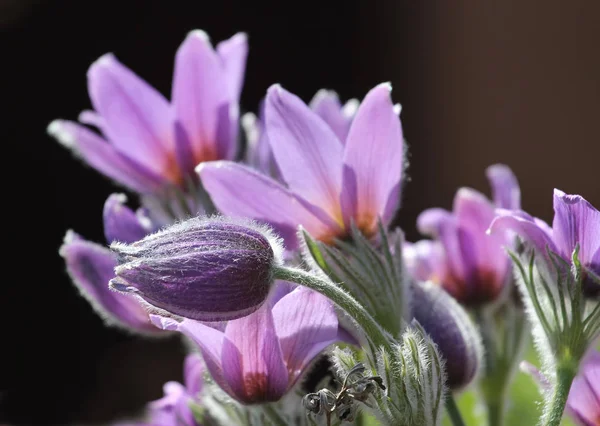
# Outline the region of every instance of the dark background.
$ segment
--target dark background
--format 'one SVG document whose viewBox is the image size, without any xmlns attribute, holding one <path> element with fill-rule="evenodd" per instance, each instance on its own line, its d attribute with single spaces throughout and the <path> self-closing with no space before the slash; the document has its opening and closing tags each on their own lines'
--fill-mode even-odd
<svg viewBox="0 0 600 426">
<path fill-rule="evenodd" d="M 107 422 L 119 415 L 131 413 L 145 402 L 160 396 L 162 382 L 180 378 L 183 350 L 177 340 L 142 340 L 105 327 L 70 283 L 57 252 L 66 229 L 71 228 L 91 240 L 102 241 L 101 208 L 108 194 L 119 189 L 79 161 L 44 133 L 52 118 L 76 118 L 80 110 L 90 107 L 86 91 L 86 70 L 93 60 L 109 51 L 165 94 L 169 95 L 174 52 L 189 30 L 199 28 L 207 31 L 215 43 L 242 30 L 249 34 L 250 50 L 242 107 L 253 111 L 269 85 L 278 82 L 308 101 L 321 86 L 337 90 L 343 100 L 362 96 L 380 81 L 392 81 L 394 100 L 403 104 L 402 120 L 410 151 L 410 183 L 405 186 L 403 207 L 397 219 L 411 240 L 417 238 L 413 223 L 420 210 L 435 205 L 449 207 L 457 187 L 466 185 L 488 192 L 483 170 L 489 165 L 499 161 L 510 165 L 520 178 L 525 209 L 550 221 L 552 214 L 552 187 L 579 194 L 600 207 L 600 1 L 505 0 L 501 2 L 357 1 L 252 2 L 248 1 L 65 1 L 0 0 L 2 139 L 3 234 L 2 279 L 0 286 L 0 422 L 28 425 Z"/>
</svg>

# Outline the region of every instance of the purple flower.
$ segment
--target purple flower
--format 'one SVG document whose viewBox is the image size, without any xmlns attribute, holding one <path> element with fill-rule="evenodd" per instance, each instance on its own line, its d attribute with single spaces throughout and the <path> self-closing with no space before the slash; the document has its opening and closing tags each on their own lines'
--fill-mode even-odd
<svg viewBox="0 0 600 426">
<path fill-rule="evenodd" d="M 389 84 L 381 84 L 370 91 L 360 105 L 344 140 L 315 112 L 294 95 L 274 84 L 268 91 L 265 103 L 265 130 L 279 171 L 286 186 L 243 165 L 225 161 L 204 163 L 197 168 L 202 181 L 216 206 L 223 214 L 240 217 L 248 217 L 271 224 L 284 239 L 289 250 L 297 246 L 296 230 L 299 224 L 317 239 L 326 242 L 347 236 L 352 222 L 369 237 L 376 231 L 378 217 L 388 224 L 399 204 L 401 180 L 403 171 L 403 136 L 397 109 L 391 102 Z"/>
<path fill-rule="evenodd" d="M 579 247 L 578 258 L 583 268 L 583 286 L 584 294 L 589 297 L 597 297 L 600 293 L 600 212 L 582 197 L 578 195 L 569 195 L 555 188 L 554 193 L 554 219 L 551 227 L 543 221 L 533 217 L 522 211 L 500 210 L 498 218 L 494 220 L 490 227 L 491 235 L 507 230 L 514 231 L 533 246 L 539 258 L 550 262 L 547 249 L 563 258 L 566 262 L 571 263 L 571 257 L 575 249 Z"/>
<path fill-rule="evenodd" d="M 179 49 L 176 56 L 171 103 L 156 90 L 123 65 L 111 54 L 104 55 L 91 66 L 88 72 L 88 90 L 95 111 L 84 111 L 79 118 L 79 122 L 97 127 L 102 136 L 75 122 L 60 120 L 53 121 L 48 128 L 48 132 L 73 151 L 92 167 L 126 187 L 141 194 L 153 194 L 173 185 L 185 189 L 190 179 L 194 179 L 194 167 L 204 161 L 233 158 L 236 153 L 237 125 L 239 112 L 238 103 L 243 80 L 247 50 L 246 34 L 239 33 L 213 49 L 206 33 L 197 30 L 190 33 Z"/>
<path fill-rule="evenodd" d="M 600 352 L 592 349 L 582 362 L 579 373 L 574 380 L 571 387 L 567 403 L 566 410 L 579 426 L 596 426 L 600 425 Z"/>
<path fill-rule="evenodd" d="M 164 397 L 158 400 L 148 403 L 144 421 L 140 422 L 119 422 L 112 426 L 200 426 L 195 419 L 190 404 L 198 400 L 198 396 L 202 389 L 203 385 L 203 374 L 205 368 L 199 354 L 191 354 L 186 357 L 184 367 L 184 385 L 174 381 L 169 382 L 164 385 Z"/>
<path fill-rule="evenodd" d="M 471 306 L 479 305 L 491 302 L 498 298 L 511 276 L 510 260 L 503 247 L 507 241 L 505 232 L 489 236 L 486 232 L 495 217 L 495 207 L 518 208 L 520 203 L 520 191 L 515 177 L 508 167 L 501 165 L 493 165 L 486 171 L 493 190 L 495 205 L 482 194 L 472 189 L 462 187 L 456 194 L 452 212 L 437 208 L 425 210 L 418 218 L 417 223 L 420 232 L 435 237 L 434 241 L 420 242 L 413 246 L 408 245 L 405 255 L 409 269 L 421 280 L 431 280 L 440 284 L 461 303 Z"/>
<path fill-rule="evenodd" d="M 268 228 L 251 223 L 214 218 L 201 218 L 197 217 L 176 224 L 129 245 L 116 242 L 110 246 L 117 253 L 119 265 L 115 269 L 116 277 L 110 281 L 110 287 L 117 291 L 134 294 L 153 306 L 174 314 L 202 321 L 218 321 L 234 319 L 247 315 L 259 308 L 266 299 L 273 281 L 272 268 L 281 261 L 279 242 Z"/>
<path fill-rule="evenodd" d="M 116 255 L 104 246 L 85 240 L 72 231 L 68 231 L 60 250 L 60 255 L 64 258 L 69 275 L 83 297 L 87 299 L 96 311 L 107 323 L 145 334 L 149 333 L 156 334 L 157 329 L 151 325 L 146 312 L 133 297 L 110 291 L 108 283 L 115 276 L 114 269 L 117 265 Z M 152 229 L 149 220 L 140 213 L 137 215 L 124 205 L 125 197 L 119 194 L 113 194 L 107 200 L 104 207 L 104 219 L 105 233 L 108 241 L 117 240 L 127 242 L 132 242 L 142 237 Z"/>
<path fill-rule="evenodd" d="M 281 176 L 271 149 L 267 134 L 265 130 L 265 101 L 260 103 L 258 120 L 252 113 L 245 114 L 242 118 L 242 124 L 247 135 L 248 147 L 246 158 L 247 163 L 264 173 L 280 180 Z M 356 113 L 359 103 L 356 99 L 351 99 L 342 106 L 337 94 L 333 91 L 320 89 L 309 103 L 309 108 L 317 114 L 335 133 L 341 143 L 345 143 L 353 119 Z"/>
<path fill-rule="evenodd" d="M 160 328 L 179 331 L 191 339 L 199 346 L 207 367 L 213 378 L 230 396 L 245 404 L 261 403 L 279 400 L 291 389 L 314 358 L 328 346 L 345 338 L 346 334 L 340 327 L 333 304 L 324 296 L 303 287 L 298 287 L 290 291 L 288 286 L 283 282 L 272 295 L 269 301 L 251 315 L 228 322 L 222 331 L 187 318 L 179 322 L 171 318 L 152 315 L 151 320 Z"/>
</svg>

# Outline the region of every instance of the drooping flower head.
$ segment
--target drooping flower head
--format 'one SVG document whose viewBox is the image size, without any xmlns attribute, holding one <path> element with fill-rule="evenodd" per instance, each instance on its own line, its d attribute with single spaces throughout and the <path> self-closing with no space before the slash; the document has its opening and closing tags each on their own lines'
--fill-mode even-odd
<svg viewBox="0 0 600 426">
<path fill-rule="evenodd" d="M 105 55 L 92 64 L 88 72 L 88 89 L 94 111 L 84 111 L 79 118 L 80 123 L 96 126 L 100 134 L 72 121 L 56 120 L 50 124 L 48 131 L 92 167 L 124 186 L 142 195 L 160 195 L 174 188 L 187 194 L 197 179 L 193 172 L 196 165 L 204 161 L 231 159 L 236 155 L 237 124 L 239 113 L 238 103 L 243 80 L 247 50 L 246 35 L 238 34 L 212 48 L 207 35 L 201 31 L 192 31 L 179 48 L 176 56 L 171 104 L 165 97 L 122 64 L 111 54 Z"/>
<path fill-rule="evenodd" d="M 101 317 L 110 325 L 116 325 L 127 330 L 147 334 L 156 334 L 156 328 L 152 326 L 146 312 L 133 297 L 110 291 L 108 284 L 111 279 L 115 277 L 114 269 L 117 265 L 116 255 L 104 246 L 84 239 L 72 231 L 68 231 L 60 250 L 60 255 L 64 258 L 68 273 L 83 297 L 87 299 Z M 142 238 L 154 229 L 151 222 L 141 210 L 135 213 L 125 205 L 126 199 L 123 194 L 112 194 L 106 201 L 103 214 L 104 220 L 104 230 L 108 242 L 119 241 L 130 243 Z"/>
<path fill-rule="evenodd" d="M 258 120 L 253 113 L 246 113 L 242 118 L 242 124 L 245 130 L 248 143 L 246 162 L 258 170 L 281 181 L 281 174 L 278 169 L 277 164 L 272 152 L 265 127 L 265 104 L 264 100 L 260 103 Z M 317 114 L 335 133 L 341 143 L 345 143 L 353 119 L 356 113 L 359 103 L 356 99 L 349 100 L 342 106 L 338 96 L 334 91 L 322 89 L 315 94 L 308 107 Z"/>
<path fill-rule="evenodd" d="M 486 231 L 494 219 L 496 207 L 515 209 L 520 206 L 520 191 L 515 177 L 508 167 L 501 165 L 493 165 L 486 171 L 493 190 L 494 204 L 482 194 L 472 189 L 462 188 L 456 193 L 452 212 L 437 208 L 425 210 L 418 218 L 417 225 L 421 233 L 432 236 L 434 240 L 406 246 L 405 254 L 407 264 L 417 279 L 434 281 L 440 284 L 461 303 L 471 306 L 480 305 L 494 301 L 498 298 L 511 276 L 511 267 L 510 260 L 504 249 L 507 244 L 507 236 L 504 232 L 489 236 Z"/>
<path fill-rule="evenodd" d="M 343 140 L 321 117 L 294 95 L 275 84 L 268 91 L 265 103 L 265 132 L 284 185 L 243 165 L 223 161 L 200 164 L 198 171 L 204 185 L 218 209 L 226 215 L 251 218 L 271 224 L 283 237 L 289 250 L 297 246 L 296 230 L 299 224 L 317 239 L 327 242 L 347 236 L 352 222 L 367 236 L 372 236 L 376 230 L 378 217 L 387 225 L 398 206 L 404 161 L 404 146 L 398 108 L 391 103 L 389 84 L 381 84 L 370 91 L 358 108 L 347 135 Z"/>
<path fill-rule="evenodd" d="M 545 259 L 551 267 L 548 250 L 559 256 L 570 265 L 573 252 L 578 247 L 578 257 L 583 269 L 583 290 L 585 295 L 589 297 L 598 297 L 600 293 L 600 212 L 582 197 L 578 195 L 569 195 L 555 188 L 554 193 L 554 219 L 551 227 L 543 221 L 522 211 L 511 211 L 503 210 L 499 212 L 499 217 L 491 224 L 490 232 L 494 234 L 508 230 L 514 231 L 533 246 L 539 259 Z"/>
<path fill-rule="evenodd" d="M 193 414 L 190 404 L 198 401 L 200 393 L 203 387 L 203 376 L 205 369 L 203 362 L 199 355 L 194 353 L 187 356 L 185 360 L 184 369 L 184 384 L 174 381 L 168 382 L 163 386 L 164 394 L 163 398 L 151 402 L 147 404 L 144 420 L 140 422 L 118 422 L 112 426 L 200 426 Z"/>
<path fill-rule="evenodd" d="M 579 373 L 575 378 L 571 386 L 566 408 L 567 413 L 571 416 L 578 426 L 596 426 L 600 425 L 600 351 L 592 349 L 582 362 Z"/>
<path fill-rule="evenodd" d="M 207 326 L 200 322 L 185 318 L 181 321 L 153 315 L 152 320 L 158 328 L 182 332 L 200 348 L 208 369 L 216 383 L 231 396 L 242 403 L 247 404 L 270 402 L 279 400 L 294 386 L 313 359 L 328 346 L 338 341 L 347 339 L 346 334 L 340 326 L 332 302 L 323 296 L 303 287 L 293 288 L 282 282 L 272 294 L 267 303 L 248 316 L 227 322 L 223 330 Z"/>
<path fill-rule="evenodd" d="M 279 241 L 266 226 L 260 226 L 248 221 L 235 221 L 222 218 L 208 218 L 196 217 L 171 226 L 131 244 L 116 242 L 110 246 L 117 254 L 119 264 L 115 269 L 116 277 L 110 281 L 111 288 L 120 292 L 133 294 L 155 307 L 177 315 L 201 321 L 220 321 L 238 318 L 249 314 L 259 308 L 267 298 L 273 282 L 272 272 L 273 266 L 281 262 L 281 247 Z"/>
</svg>

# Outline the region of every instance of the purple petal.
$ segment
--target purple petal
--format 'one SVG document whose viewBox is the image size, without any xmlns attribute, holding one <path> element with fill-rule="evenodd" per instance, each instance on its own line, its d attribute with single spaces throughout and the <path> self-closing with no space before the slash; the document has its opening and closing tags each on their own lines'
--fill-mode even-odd
<svg viewBox="0 0 600 426">
<path fill-rule="evenodd" d="M 113 324 L 142 333 L 158 333 L 148 320 L 148 315 L 133 297 L 110 291 L 108 283 L 114 276 L 114 269 L 117 263 L 114 253 L 97 244 L 86 241 L 70 230 L 66 235 L 64 243 L 60 249 L 60 254 L 65 260 L 68 272 L 83 297 L 87 299 L 98 314 L 109 324 Z"/>
<path fill-rule="evenodd" d="M 47 130 L 49 134 L 57 139 L 61 144 L 70 149 L 77 155 L 82 157 L 85 162 L 108 177 L 133 190 L 140 193 L 154 192 L 164 183 L 162 178 L 139 164 L 118 152 L 112 145 L 90 130 L 74 122 L 62 120 L 55 120 L 49 126 Z"/>
<path fill-rule="evenodd" d="M 554 206 L 555 214 L 552 228 L 555 242 L 562 256 L 569 259 L 576 246 L 579 245 L 579 259 L 582 264 L 586 265 L 592 262 L 594 257 L 598 257 L 597 253 L 600 248 L 600 212 L 582 197 L 578 195 L 568 195 L 559 190 L 554 189 Z"/>
<path fill-rule="evenodd" d="M 223 359 L 224 375 L 232 390 L 240 400 L 246 403 L 266 402 L 279 400 L 288 389 L 288 373 L 273 322 L 273 315 L 266 303 L 262 308 L 250 315 L 240 319 L 231 321 L 227 325 L 225 334 L 231 343 L 224 346 Z"/>
<path fill-rule="evenodd" d="M 520 212 L 515 212 L 510 210 L 496 209 L 497 216 L 492 222 L 487 233 L 496 234 L 494 233 L 512 231 L 531 244 L 537 252 L 546 256 L 548 247 L 552 252 L 557 252 L 556 247 L 544 228 L 533 219 L 527 215 Z"/>
<path fill-rule="evenodd" d="M 288 250 L 294 249 L 297 245 L 296 229 L 298 225 L 304 226 L 310 234 L 317 238 L 323 238 L 341 232 L 339 228 L 322 214 L 317 216 L 318 212 L 299 197 L 292 193 L 275 181 L 245 166 L 232 162 L 221 161 L 201 164 L 197 169 L 203 184 L 215 205 L 223 215 L 238 217 L 247 217 L 269 223 L 284 239 Z"/>
<path fill-rule="evenodd" d="M 222 356 L 224 343 L 226 339 L 224 333 L 195 320 L 188 319 L 184 319 L 180 322 L 173 319 L 156 315 L 150 315 L 150 319 L 155 326 L 164 330 L 177 331 L 182 333 L 193 341 L 200 349 L 206 366 L 212 377 L 224 390 L 230 391 L 229 386 L 223 375 Z"/>
<path fill-rule="evenodd" d="M 88 90 L 95 109 L 104 119 L 103 131 L 117 150 L 136 160 L 157 174 L 165 174 L 169 165 L 169 153 L 172 149 L 172 113 L 168 101 L 157 91 L 123 65 L 112 54 L 106 54 L 93 63 L 88 72 Z"/>
<path fill-rule="evenodd" d="M 504 234 L 487 235 L 486 231 L 490 226 L 495 216 L 495 208 L 483 194 L 468 188 L 461 188 L 457 193 L 454 202 L 454 211 L 460 228 L 465 230 L 470 240 L 469 248 L 472 250 L 475 264 L 480 273 L 488 273 L 496 276 L 502 282 L 510 267 L 510 261 L 503 247 L 505 243 Z"/>
<path fill-rule="evenodd" d="M 492 188 L 493 197 L 495 205 L 500 208 L 516 210 L 521 209 L 521 197 L 520 188 L 516 177 L 512 171 L 508 166 L 501 164 L 498 164 L 487 167 L 486 174 Z"/>
<path fill-rule="evenodd" d="M 318 91 L 309 104 L 310 108 L 326 122 L 336 135 L 342 144 L 345 144 L 352 120 L 352 117 L 345 116 L 342 106 L 336 93 L 335 92 L 322 89 Z"/>
<path fill-rule="evenodd" d="M 390 97 L 391 86 L 386 83 L 377 86 L 366 95 L 357 112 L 349 132 L 344 151 L 344 163 L 342 204 L 344 212 L 344 220 L 347 226 L 352 219 L 361 228 L 373 230 L 379 217 L 387 223 L 399 205 L 400 188 L 403 169 L 403 136 L 400 121 Z"/>
<path fill-rule="evenodd" d="M 189 395 L 194 396 L 201 392 L 203 385 L 204 364 L 201 357 L 197 353 L 193 353 L 186 356 L 184 366 L 184 380 L 185 386 Z"/>
<path fill-rule="evenodd" d="M 273 316 L 275 327 L 281 346 L 288 370 L 293 380 L 297 379 L 309 362 L 327 347 L 338 340 L 338 319 L 333 305 L 330 300 L 318 293 L 303 287 L 299 287 L 278 301 L 273 310 Z"/>
<path fill-rule="evenodd" d="M 186 131 L 194 157 L 195 163 L 225 158 L 231 147 L 232 140 L 219 140 L 217 133 L 222 109 L 228 110 L 231 99 L 229 90 L 220 59 L 212 47 L 207 35 L 198 29 L 189 33 L 187 37 L 178 50 L 176 55 L 172 99 L 177 119 Z"/>
<path fill-rule="evenodd" d="M 600 352 L 594 350 L 586 357 L 580 368 L 580 372 L 573 382 L 571 387 L 567 404 L 567 411 L 572 415 L 579 425 L 586 426 L 596 426 L 600 417 Z"/>
<path fill-rule="evenodd" d="M 420 213 L 417 219 L 417 228 L 420 233 L 434 238 L 439 235 L 441 225 L 448 220 L 454 220 L 451 212 L 441 208 L 429 208 Z"/>
<path fill-rule="evenodd" d="M 438 283 L 445 274 L 446 262 L 445 253 L 443 248 L 439 241 L 427 240 L 422 240 L 415 243 L 405 243 L 403 247 L 403 256 L 408 270 L 413 278 L 422 281 L 426 281 L 430 280 Z"/>
<path fill-rule="evenodd" d="M 292 190 L 311 203 L 324 209 L 336 220 L 341 221 L 340 197 L 342 165 L 342 145 L 331 129 L 318 115 L 313 112 L 297 97 L 277 85 L 273 85 L 268 90 L 265 104 L 266 132 L 275 158 L 283 178 Z"/>
<path fill-rule="evenodd" d="M 125 205 L 127 198 L 124 194 L 111 194 L 107 199 L 104 205 L 103 215 L 104 231 L 106 239 L 109 243 L 116 241 L 127 243 L 132 243 L 142 239 L 152 229 L 148 219 L 140 217 Z M 142 219 L 146 219 L 146 223 L 144 224 Z"/>
<path fill-rule="evenodd" d="M 226 80 L 231 93 L 231 98 L 235 103 L 239 102 L 240 95 L 242 90 L 245 72 L 248 49 L 247 34 L 239 32 L 229 39 L 221 42 L 216 47 L 217 53 L 221 60 Z"/>
</svg>

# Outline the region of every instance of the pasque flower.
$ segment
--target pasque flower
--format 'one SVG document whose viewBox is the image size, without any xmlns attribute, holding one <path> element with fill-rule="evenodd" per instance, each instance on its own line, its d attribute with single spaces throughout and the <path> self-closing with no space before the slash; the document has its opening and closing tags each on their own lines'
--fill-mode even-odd
<svg viewBox="0 0 600 426">
<path fill-rule="evenodd" d="M 253 113 L 246 113 L 242 118 L 242 124 L 245 130 L 248 143 L 246 159 L 247 163 L 264 173 L 279 179 L 281 175 L 272 152 L 265 127 L 265 104 L 264 100 L 260 103 L 258 120 Z M 359 104 L 358 100 L 354 99 L 349 100 L 342 106 L 338 96 L 334 91 L 322 89 L 315 94 L 309 104 L 309 108 L 317 114 L 334 132 L 342 144 L 345 143 L 351 124 Z"/>
<path fill-rule="evenodd" d="M 203 375 L 205 370 L 204 363 L 198 354 L 194 353 L 186 356 L 184 367 L 184 384 L 173 381 L 168 382 L 163 386 L 164 394 L 163 398 L 148 403 L 143 421 L 133 422 L 118 422 L 112 426 L 201 426 L 196 420 L 190 406 L 191 403 L 198 401 L 199 394 L 202 390 L 203 386 Z"/>
<path fill-rule="evenodd" d="M 110 291 L 108 283 L 115 276 L 114 269 L 117 265 L 116 255 L 104 246 L 84 239 L 72 231 L 68 231 L 60 250 L 60 254 L 64 258 L 67 270 L 75 285 L 81 293 L 91 304 L 99 314 L 108 324 L 117 325 L 129 330 L 144 333 L 156 333 L 156 328 L 151 325 L 146 312 L 133 297 Z M 121 194 L 113 194 L 107 200 L 104 207 L 104 228 L 107 241 L 115 241 L 132 242 L 142 238 L 153 229 L 150 220 L 141 212 L 135 213 L 124 205 L 126 198 Z"/>
<path fill-rule="evenodd" d="M 110 246 L 117 255 L 119 264 L 115 269 L 116 277 L 110 281 L 111 288 L 117 291 L 136 295 L 153 306 L 183 317 L 204 321 L 223 321 L 245 316 L 258 309 L 266 299 L 273 282 L 273 266 L 281 262 L 280 243 L 267 227 L 247 221 L 234 221 L 221 218 L 205 218 L 197 217 L 176 224 L 131 244 L 116 242 Z"/>
<path fill-rule="evenodd" d="M 573 252 L 579 247 L 578 257 L 583 269 L 583 291 L 586 296 L 593 297 L 600 295 L 600 212 L 582 197 L 578 195 L 569 195 L 555 188 L 554 193 L 554 219 L 551 227 L 543 221 L 522 211 L 515 211 L 503 210 L 499 211 L 499 217 L 494 220 L 490 227 L 492 235 L 507 230 L 514 231 L 532 245 L 540 259 L 546 259 L 548 266 L 553 267 L 549 257 L 548 250 L 570 263 Z"/>
<path fill-rule="evenodd" d="M 152 194 L 171 186 L 185 188 L 190 179 L 194 179 L 194 166 L 204 161 L 233 158 L 237 149 L 236 143 L 239 110 L 238 103 L 244 75 L 247 46 L 246 36 L 240 33 L 221 43 L 214 50 L 205 32 L 197 30 L 190 33 L 176 54 L 171 103 L 161 94 L 123 65 L 111 54 L 105 55 L 92 64 L 88 72 L 88 91 L 95 111 L 84 111 L 78 119 L 82 123 L 97 127 L 101 135 L 75 122 L 58 120 L 51 123 L 48 131 L 92 167 L 126 187 L 141 194 Z"/>
<path fill-rule="evenodd" d="M 381 84 L 370 91 L 358 108 L 347 135 L 343 141 L 328 124 L 297 97 L 277 85 L 270 87 L 265 100 L 265 131 L 284 185 L 246 166 L 226 161 L 203 163 L 198 168 L 202 181 L 216 206 L 222 213 L 231 216 L 248 217 L 271 224 L 283 237 L 289 250 L 297 246 L 296 229 L 300 224 L 317 239 L 327 242 L 347 236 L 352 222 L 369 237 L 376 231 L 378 217 L 388 224 L 399 204 L 401 180 L 403 171 L 404 146 L 398 108 L 390 101 L 390 84 Z"/>
<path fill-rule="evenodd" d="M 222 331 L 186 317 L 181 321 L 152 314 L 152 320 L 156 326 L 168 330 L 176 330 L 186 335 L 200 348 L 207 367 L 213 378 L 230 396 L 245 404 L 261 403 L 279 400 L 291 389 L 314 358 L 328 346 L 345 338 L 346 334 L 340 327 L 333 304 L 324 296 L 303 287 L 292 289 L 284 283 L 273 292 L 267 303 L 250 315 L 228 322 Z"/>
<path fill-rule="evenodd" d="M 433 241 L 419 242 L 414 245 L 409 245 L 405 251 L 408 266 L 418 279 L 438 282 L 461 303 L 472 306 L 485 304 L 496 300 L 501 293 L 511 276 L 511 267 L 510 260 L 504 249 L 507 244 L 507 236 L 504 232 L 489 236 L 486 231 L 494 219 L 496 207 L 515 209 L 520 207 L 520 191 L 515 177 L 508 167 L 501 165 L 493 165 L 486 171 L 492 187 L 494 203 L 490 202 L 484 195 L 470 188 L 462 188 L 456 193 L 452 212 L 437 208 L 425 210 L 418 218 L 417 223 L 420 232 L 434 237 Z"/>
</svg>

